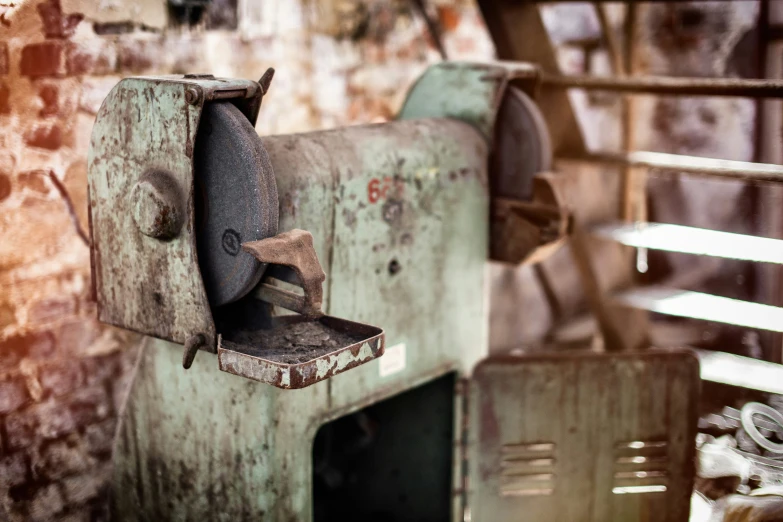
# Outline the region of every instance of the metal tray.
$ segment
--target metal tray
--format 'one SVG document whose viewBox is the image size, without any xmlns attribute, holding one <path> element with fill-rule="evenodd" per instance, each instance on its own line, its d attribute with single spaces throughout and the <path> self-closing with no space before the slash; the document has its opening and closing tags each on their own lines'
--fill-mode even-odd
<svg viewBox="0 0 783 522">
<path fill-rule="evenodd" d="M 384 354 L 384 331 L 380 328 L 326 315 L 313 319 L 298 315 L 274 317 L 271 328 L 261 330 L 233 332 L 218 336 L 218 358 L 220 370 L 285 389 L 300 389 L 348 370 L 377 358 Z"/>
</svg>

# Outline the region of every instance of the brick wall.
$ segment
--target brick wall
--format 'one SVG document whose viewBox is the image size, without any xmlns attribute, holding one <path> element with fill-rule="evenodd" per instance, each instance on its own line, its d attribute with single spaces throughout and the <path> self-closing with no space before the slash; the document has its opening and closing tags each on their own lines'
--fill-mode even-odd
<svg viewBox="0 0 783 522">
<path fill-rule="evenodd" d="M 196 25 L 188 24 L 198 14 L 170 11 L 162 0 L 105 3 L 85 0 L 0 1 L 0 520 L 105 520 L 105 490 L 111 470 L 111 446 L 118 413 L 141 338 L 97 323 L 95 303 L 90 301 L 89 251 L 78 231 L 86 229 L 86 157 L 92 123 L 104 96 L 123 75 L 198 72 L 257 79 L 268 66 L 278 71 L 259 118 L 258 131 L 264 133 L 292 132 L 387 119 L 395 114 L 410 83 L 439 55 L 423 22 L 409 2 L 325 0 L 247 1 L 216 0 Z M 465 0 L 430 1 L 431 15 L 440 22 L 444 46 L 451 57 L 486 59 L 494 53 L 475 6 Z"/>
</svg>

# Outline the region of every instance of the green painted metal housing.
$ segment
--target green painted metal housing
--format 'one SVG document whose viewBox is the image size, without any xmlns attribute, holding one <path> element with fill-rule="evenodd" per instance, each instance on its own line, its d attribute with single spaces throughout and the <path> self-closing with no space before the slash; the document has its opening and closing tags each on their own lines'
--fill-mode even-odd
<svg viewBox="0 0 783 522">
<path fill-rule="evenodd" d="M 310 520 L 312 515 L 312 445 L 317 429 L 325 422 L 453 371 L 466 373 L 487 351 L 487 314 L 484 281 L 488 242 L 487 141 L 469 125 L 457 121 L 430 119 L 399 122 L 308 134 L 263 138 L 276 174 L 280 199 L 280 231 L 301 228 L 311 232 L 327 278 L 324 300 L 326 313 L 384 327 L 387 347 L 405 345 L 405 364 L 396 371 L 382 370 L 383 358 L 301 390 L 285 391 L 218 371 L 217 357 L 203 352 L 186 373 L 180 366 L 181 346 L 155 340 L 144 353 L 131 392 L 116 453 L 114 509 L 120 520 Z"/>
<path fill-rule="evenodd" d="M 123 79 L 108 95 L 98 112 L 92 134 L 88 159 L 89 212 L 92 240 L 91 255 L 93 290 L 97 300 L 100 321 L 183 344 L 194 334 L 202 334 L 206 340 L 205 349 L 216 352 L 216 333 L 203 282 L 199 278 L 194 226 L 193 148 L 204 103 L 220 99 L 231 99 L 251 121 L 255 123 L 263 91 L 256 82 L 244 80 L 222 80 L 200 77 L 167 76 Z M 184 222 L 179 234 L 171 240 L 162 241 L 141 233 L 134 218 L 134 189 L 144 176 L 157 171 L 165 172 L 174 186 L 172 197 L 184 211 Z"/>
</svg>

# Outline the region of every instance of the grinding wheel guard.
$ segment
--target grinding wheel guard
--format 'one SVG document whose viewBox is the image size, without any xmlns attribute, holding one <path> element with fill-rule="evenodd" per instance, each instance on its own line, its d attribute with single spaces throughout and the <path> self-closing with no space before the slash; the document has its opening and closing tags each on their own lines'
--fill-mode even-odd
<svg viewBox="0 0 783 522">
<path fill-rule="evenodd" d="M 297 389 L 305 387 L 380 357 L 384 352 L 385 338 L 383 330 L 377 327 L 324 315 L 322 311 L 324 273 L 314 249 L 312 235 L 307 231 L 295 229 L 266 239 L 244 243 L 241 247 L 262 263 L 287 267 L 293 270 L 304 293 L 300 295 L 262 281 L 254 292 L 254 297 L 301 314 L 274 317 L 270 329 L 236 332 L 218 337 L 218 357 L 220 370 L 285 389 Z"/>
</svg>

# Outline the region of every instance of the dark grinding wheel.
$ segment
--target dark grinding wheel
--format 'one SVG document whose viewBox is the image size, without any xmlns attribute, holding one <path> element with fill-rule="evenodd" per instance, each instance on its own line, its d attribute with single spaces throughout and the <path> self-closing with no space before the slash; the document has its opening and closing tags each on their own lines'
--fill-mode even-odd
<svg viewBox="0 0 783 522">
<path fill-rule="evenodd" d="M 492 160 L 492 187 L 495 196 L 499 197 L 529 201 L 532 197 L 532 184 L 535 174 L 549 170 L 552 163 L 552 148 L 547 126 L 542 114 L 535 103 L 521 90 L 510 85 L 505 92 L 496 120 L 495 133 L 495 143 Z"/>
<path fill-rule="evenodd" d="M 210 302 L 214 306 L 230 303 L 244 296 L 259 282 L 265 267 L 240 248 L 242 243 L 275 236 L 278 225 L 278 198 L 275 178 L 268 155 L 249 120 L 230 102 L 216 102 L 205 104 L 197 136 L 195 152 L 196 212 L 197 240 L 199 264 Z"/>
</svg>

